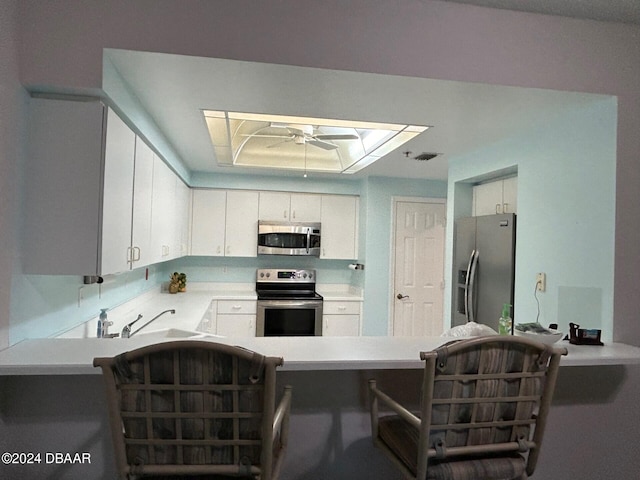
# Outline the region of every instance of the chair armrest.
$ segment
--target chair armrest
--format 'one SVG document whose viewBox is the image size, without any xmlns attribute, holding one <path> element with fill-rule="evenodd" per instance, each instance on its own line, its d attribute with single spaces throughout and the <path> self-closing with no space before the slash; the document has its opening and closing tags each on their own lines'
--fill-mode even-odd
<svg viewBox="0 0 640 480">
<path fill-rule="evenodd" d="M 375 380 L 370 380 L 369 385 L 370 391 L 373 396 L 384 404 L 397 414 L 404 420 L 416 428 L 420 430 L 421 419 L 408 410 L 395 400 L 377 388 Z M 376 416 L 377 414 L 377 406 L 376 408 Z"/>
<path fill-rule="evenodd" d="M 286 444 L 287 431 L 288 429 L 288 424 L 291 404 L 292 388 L 291 386 L 285 386 L 284 393 L 278 405 L 274 414 L 273 427 L 273 439 L 275 439 L 279 433 L 281 436 L 281 443 Z"/>
</svg>

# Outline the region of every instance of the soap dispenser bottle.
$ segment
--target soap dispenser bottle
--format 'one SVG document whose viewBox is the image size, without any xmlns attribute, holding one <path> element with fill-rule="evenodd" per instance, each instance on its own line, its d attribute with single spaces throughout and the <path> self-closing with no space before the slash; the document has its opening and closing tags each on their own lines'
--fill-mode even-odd
<svg viewBox="0 0 640 480">
<path fill-rule="evenodd" d="M 512 332 L 512 326 L 513 324 L 512 319 L 510 316 L 510 309 L 511 305 L 504 302 L 501 316 L 499 320 L 499 335 L 510 335 Z"/>
<path fill-rule="evenodd" d="M 104 329 L 105 324 L 107 320 L 107 309 L 101 309 L 97 326 L 97 338 L 101 338 L 103 337 Z"/>
</svg>

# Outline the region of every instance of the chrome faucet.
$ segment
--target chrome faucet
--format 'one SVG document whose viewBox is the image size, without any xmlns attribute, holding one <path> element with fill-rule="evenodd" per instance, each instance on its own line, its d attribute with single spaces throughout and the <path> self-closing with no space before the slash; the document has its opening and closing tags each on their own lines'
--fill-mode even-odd
<svg viewBox="0 0 640 480">
<path fill-rule="evenodd" d="M 126 325 L 125 326 L 122 330 L 121 334 L 121 338 L 129 338 L 131 334 L 131 326 L 133 325 L 143 317 L 143 315 L 139 314 L 137 318 L 132 322 Z"/>
<path fill-rule="evenodd" d="M 125 333 L 125 329 L 129 326 L 129 330 L 126 332 L 127 336 L 124 338 L 129 338 L 139 332 L 148 325 L 150 324 L 158 318 L 167 313 L 175 314 L 175 309 L 170 309 L 162 312 L 154 317 L 134 332 L 130 332 L 130 326 L 132 325 L 139 320 L 142 316 L 143 315 L 139 315 L 139 317 L 133 322 L 126 326 L 123 330 L 123 338 Z"/>
<path fill-rule="evenodd" d="M 102 329 L 101 338 L 115 338 L 119 336 L 119 334 L 117 333 L 109 333 L 109 326 L 113 325 L 113 322 L 109 320 L 104 320 L 102 323 Z"/>
</svg>

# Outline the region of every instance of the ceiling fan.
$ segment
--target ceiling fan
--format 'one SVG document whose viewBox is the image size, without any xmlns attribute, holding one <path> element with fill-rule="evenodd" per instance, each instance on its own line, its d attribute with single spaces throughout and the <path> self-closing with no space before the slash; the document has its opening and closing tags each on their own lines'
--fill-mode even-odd
<svg viewBox="0 0 640 480">
<path fill-rule="evenodd" d="M 286 129 L 288 131 L 281 134 L 262 134 L 258 133 L 250 134 L 244 134 L 243 136 L 258 138 L 280 138 L 284 140 L 268 146 L 266 148 L 273 148 L 284 143 L 293 142 L 299 145 L 303 145 L 307 144 L 327 150 L 333 150 L 338 148 L 338 145 L 330 142 L 336 140 L 358 140 L 360 137 L 354 134 L 326 134 L 318 133 L 314 134 L 314 127 L 310 125 L 285 124 L 271 123 L 269 127 Z"/>
</svg>

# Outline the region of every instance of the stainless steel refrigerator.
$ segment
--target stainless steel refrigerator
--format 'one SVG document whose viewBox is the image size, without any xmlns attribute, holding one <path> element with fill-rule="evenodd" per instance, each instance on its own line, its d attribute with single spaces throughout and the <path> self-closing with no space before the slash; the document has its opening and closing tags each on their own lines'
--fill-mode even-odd
<svg viewBox="0 0 640 480">
<path fill-rule="evenodd" d="M 487 325 L 498 332 L 498 323 L 504 303 L 514 304 L 514 277 L 515 269 L 516 217 L 514 213 L 461 218 L 455 221 L 454 256 L 454 277 L 452 327 L 471 321 Z"/>
</svg>

